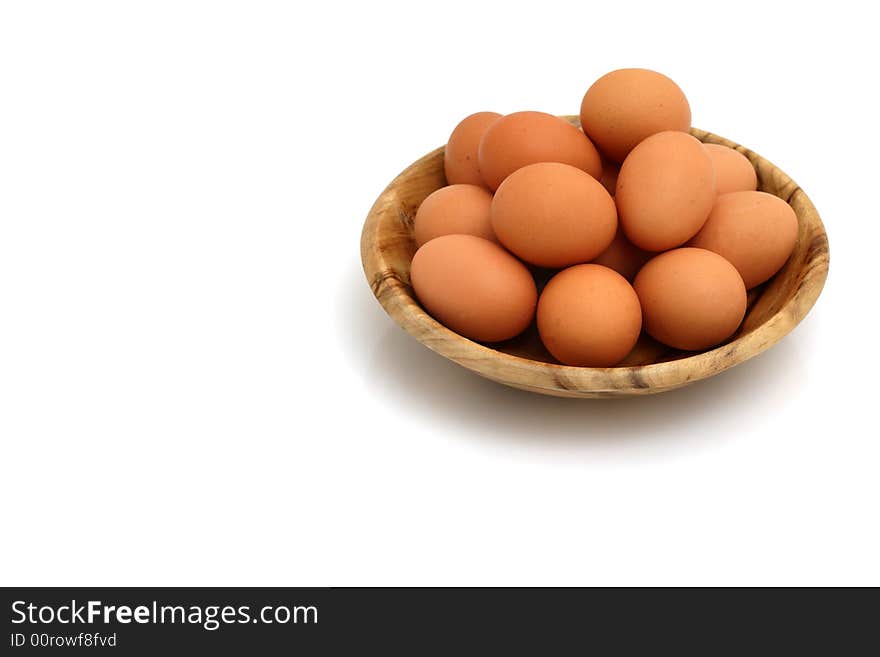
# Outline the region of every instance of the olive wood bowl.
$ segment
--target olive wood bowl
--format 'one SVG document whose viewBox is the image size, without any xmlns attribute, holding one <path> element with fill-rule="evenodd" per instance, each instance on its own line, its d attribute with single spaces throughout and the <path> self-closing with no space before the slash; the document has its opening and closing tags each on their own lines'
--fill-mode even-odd
<svg viewBox="0 0 880 657">
<path fill-rule="evenodd" d="M 799 224 L 797 243 L 785 266 L 769 281 L 749 291 L 748 309 L 739 330 L 725 343 L 703 352 L 684 352 L 661 345 L 643 333 L 635 348 L 620 365 L 610 368 L 571 367 L 559 364 L 540 343 L 534 323 L 525 333 L 509 341 L 488 345 L 466 339 L 435 321 L 419 304 L 410 285 L 410 263 L 415 250 L 412 230 L 414 213 L 427 195 L 446 184 L 443 165 L 444 147 L 438 148 L 410 165 L 389 184 L 371 208 L 362 230 L 361 257 L 366 278 L 376 298 L 391 317 L 422 344 L 475 373 L 502 384 L 547 395 L 587 398 L 650 394 L 667 391 L 710 377 L 762 353 L 791 331 L 807 315 L 823 288 L 829 265 L 828 240 L 822 221 L 806 194 L 783 171 L 753 151 L 712 133 L 693 128 L 690 133 L 705 143 L 718 143 L 734 148 L 746 156 L 756 170 L 760 190 L 779 196 L 795 210 Z M 567 120 L 579 126 L 577 117 L 565 116 Z M 540 284 L 541 272 L 535 272 Z"/>
</svg>

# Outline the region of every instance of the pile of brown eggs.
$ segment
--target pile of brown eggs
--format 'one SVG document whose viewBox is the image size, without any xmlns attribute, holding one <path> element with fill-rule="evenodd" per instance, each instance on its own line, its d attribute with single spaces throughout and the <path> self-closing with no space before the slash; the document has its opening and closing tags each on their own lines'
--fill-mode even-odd
<svg viewBox="0 0 880 657">
<path fill-rule="evenodd" d="M 662 343 L 681 350 L 703 350 L 723 342 L 737 331 L 746 311 L 746 291 L 772 277 L 786 262 L 796 242 L 798 223 L 792 207 L 775 196 L 758 191 L 755 169 L 741 153 L 720 145 L 703 144 L 688 133 L 692 112 L 683 91 L 668 77 L 642 68 L 609 72 L 592 85 L 583 98 L 580 114 L 582 130 L 559 117 L 529 110 L 504 116 L 486 111 L 466 117 L 454 130 L 445 149 L 446 186 L 430 194 L 419 207 L 413 224 L 417 250 L 411 264 L 411 281 L 417 298 L 433 317 L 462 336 L 489 343 L 507 340 L 524 331 L 536 319 L 541 341 L 561 364 L 609 368 L 620 362 L 633 348 L 642 330 Z M 553 275 L 539 293 L 534 277 L 549 269 Z"/>
</svg>

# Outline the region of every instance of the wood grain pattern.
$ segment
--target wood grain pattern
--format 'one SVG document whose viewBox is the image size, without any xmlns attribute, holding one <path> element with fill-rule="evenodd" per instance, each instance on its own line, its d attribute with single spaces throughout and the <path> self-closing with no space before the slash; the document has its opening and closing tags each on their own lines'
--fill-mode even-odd
<svg viewBox="0 0 880 657">
<path fill-rule="evenodd" d="M 465 338 L 440 325 L 420 307 L 413 294 L 409 277 L 410 263 L 415 250 L 411 222 L 420 203 L 431 192 L 445 185 L 442 146 L 412 164 L 393 180 L 375 202 L 365 222 L 361 240 L 361 254 L 364 272 L 374 294 L 387 313 L 415 338 L 434 351 L 480 375 L 505 385 L 548 395 L 587 398 L 659 393 L 704 379 L 743 362 L 769 348 L 794 328 L 810 310 L 823 288 L 829 265 L 829 250 L 826 232 L 819 216 L 806 194 L 782 170 L 752 151 L 719 136 L 694 128 L 690 132 L 702 142 L 724 144 L 744 154 L 756 169 L 760 189 L 784 199 L 794 209 L 800 225 L 796 247 L 783 269 L 768 282 L 749 292 L 749 308 L 740 330 L 727 342 L 708 351 L 696 353 L 673 350 L 643 335 L 631 354 L 615 368 L 580 368 L 557 364 L 541 344 L 534 326 L 513 340 L 488 347 Z M 579 126 L 577 117 L 566 116 L 567 120 Z"/>
</svg>

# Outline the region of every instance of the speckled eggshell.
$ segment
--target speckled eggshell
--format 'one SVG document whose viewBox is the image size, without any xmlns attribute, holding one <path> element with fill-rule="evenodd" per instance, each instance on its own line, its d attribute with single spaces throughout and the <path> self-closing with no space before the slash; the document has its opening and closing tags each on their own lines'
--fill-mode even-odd
<svg viewBox="0 0 880 657">
<path fill-rule="evenodd" d="M 797 215 L 788 203 L 771 194 L 755 191 L 739 191 L 718 196 L 708 219 L 698 234 L 690 241 L 689 245 L 709 250 L 719 254 L 729 261 L 740 273 L 748 289 L 766 281 L 782 268 L 789 257 L 796 243 L 798 231 Z"/>
<path fill-rule="evenodd" d="M 564 269 L 547 283 L 538 302 L 537 321 L 540 338 L 550 353 L 563 364 L 584 367 L 611 367 L 623 359 L 632 350 L 641 332 L 642 320 L 639 299 L 630 284 L 621 276 L 609 268 L 594 264 L 583 264 Z"/>
<path fill-rule="evenodd" d="M 663 251 L 683 245 L 698 232 L 706 220 L 716 197 L 715 174 L 711 158 L 699 140 L 683 132 L 667 131 L 650 136 L 633 149 L 622 165 L 618 178 L 615 197 L 620 221 L 627 238 L 638 247 L 648 251 Z"/>
<path fill-rule="evenodd" d="M 723 342 L 737 330 L 745 314 L 747 301 L 745 285 L 736 268 L 721 256 L 708 250 L 687 247 L 668 251 L 656 256 L 641 268 L 633 283 L 641 305 L 645 330 L 655 339 L 674 348 L 685 350 L 703 350 Z"/>
<path fill-rule="evenodd" d="M 703 144 L 709 154 L 715 169 L 717 195 L 738 191 L 753 191 L 757 189 L 757 177 L 755 169 L 746 157 L 741 153 L 724 145 L 716 144 Z"/>
<path fill-rule="evenodd" d="M 592 260 L 606 249 L 613 239 L 617 226 L 617 217 L 613 199 L 597 180 L 580 169 L 562 163 L 537 163 L 519 169 L 508 177 L 498 189 L 492 202 L 491 215 L 492 227 L 500 243 L 523 260 L 542 267 L 559 268 Z"/>
<path fill-rule="evenodd" d="M 482 186 L 463 184 L 456 184 L 438 189 L 425 198 L 418 208 L 414 221 L 414 239 L 418 247 L 439 236 L 451 234 L 470 234 L 497 242 L 491 226 L 490 213 L 492 194 Z"/>
<path fill-rule="evenodd" d="M 601 161 L 598 151 L 584 133 L 563 119 L 543 112 L 525 111 L 507 115 L 491 124 L 484 134 L 479 146 L 478 155 L 480 171 L 484 181 L 490 189 L 497 189 L 504 179 L 515 171 L 527 165 L 542 162 L 556 162 L 568 164 L 584 171 L 598 179 L 601 174 Z"/>
<path fill-rule="evenodd" d="M 632 149 L 643 140 L 653 134 L 664 131 L 688 131 L 691 124 L 691 110 L 685 95 L 675 82 L 664 75 L 650 70 L 634 68 L 613 71 L 598 79 L 588 90 L 582 100 L 580 116 L 583 129 L 604 155 L 617 162 L 622 162 Z"/>
<path fill-rule="evenodd" d="M 465 337 L 482 342 L 496 342 L 511 338 L 522 332 L 534 318 L 537 296 L 535 283 L 529 270 L 518 260 L 496 243 L 471 235 L 447 235 L 433 239 L 418 249 L 412 260 L 410 275 L 413 288 L 418 299 L 430 315 L 450 329 Z"/>
<path fill-rule="evenodd" d="M 502 116 L 498 113 L 492 112 L 478 112 L 463 119 L 455 128 L 449 138 L 444 153 L 444 167 L 446 179 L 449 184 L 470 184 L 483 186 L 484 182 L 480 174 L 477 154 L 479 143 L 488 127 Z"/>
</svg>

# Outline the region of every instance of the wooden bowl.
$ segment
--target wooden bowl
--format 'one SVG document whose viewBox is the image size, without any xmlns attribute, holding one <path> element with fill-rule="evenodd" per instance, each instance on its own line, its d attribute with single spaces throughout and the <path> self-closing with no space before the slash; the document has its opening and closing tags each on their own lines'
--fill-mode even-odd
<svg viewBox="0 0 880 657">
<path fill-rule="evenodd" d="M 364 224 L 361 241 L 361 256 L 366 277 L 374 294 L 389 315 L 416 339 L 439 354 L 488 379 L 528 391 L 563 397 L 608 397 L 662 392 L 704 379 L 743 362 L 769 348 L 794 328 L 812 308 L 823 287 L 829 267 L 829 250 L 826 232 L 818 214 L 805 193 L 781 170 L 756 153 L 719 136 L 694 128 L 690 133 L 703 142 L 727 145 L 746 155 L 756 169 L 760 189 L 784 199 L 795 210 L 799 223 L 798 241 L 787 263 L 771 280 L 749 292 L 749 306 L 743 322 L 736 334 L 722 345 L 704 352 L 684 352 L 666 347 L 644 335 L 631 353 L 617 368 L 586 368 L 561 365 L 551 357 L 539 340 L 534 324 L 524 334 L 504 343 L 485 345 L 469 340 L 444 327 L 425 312 L 414 297 L 409 278 L 410 265 L 415 249 L 412 230 L 413 216 L 426 195 L 445 185 L 442 146 L 418 160 L 394 179 L 375 202 Z M 578 126 L 577 117 L 563 117 Z"/>
</svg>

